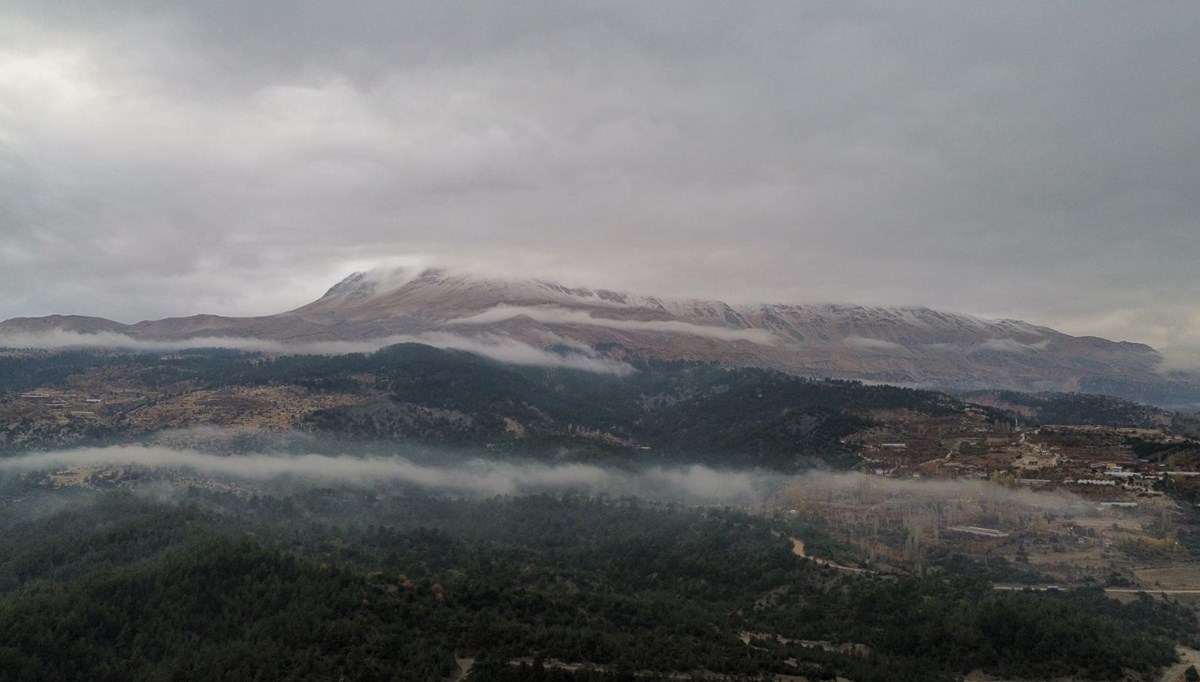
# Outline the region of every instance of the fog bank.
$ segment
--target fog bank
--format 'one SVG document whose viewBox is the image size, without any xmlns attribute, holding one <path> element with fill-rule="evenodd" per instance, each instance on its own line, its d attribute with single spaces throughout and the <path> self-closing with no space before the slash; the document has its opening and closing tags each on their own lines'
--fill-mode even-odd
<svg viewBox="0 0 1200 682">
<path fill-rule="evenodd" d="M 552 463 L 445 456 L 436 464 L 400 456 L 246 454 L 229 456 L 215 455 L 196 450 L 155 445 L 85 448 L 38 453 L 0 459 L 0 474 L 46 471 L 71 466 L 130 466 L 162 471 L 187 470 L 201 475 L 254 481 L 295 480 L 372 486 L 389 484 L 414 485 L 440 491 L 483 496 L 574 492 L 592 495 L 627 496 L 702 504 L 752 505 L 772 500 L 785 504 L 821 504 L 846 502 L 871 505 L 943 503 L 968 500 L 1059 512 L 1093 507 L 1072 494 L 1005 487 L 988 481 L 895 479 L 857 473 L 811 472 L 792 476 L 761 470 L 722 470 L 702 465 L 655 466 L 632 469 L 577 463 Z"/>
<path fill-rule="evenodd" d="M 388 346 L 403 343 L 418 343 L 438 348 L 464 351 L 506 364 L 575 369 L 598 373 L 625 375 L 634 371 L 629 364 L 599 356 L 591 349 L 579 347 L 570 352 L 560 353 L 541 349 L 509 337 L 492 334 L 470 336 L 433 332 L 411 335 L 395 335 L 364 340 L 291 343 L 275 340 L 244 337 L 197 337 L 179 340 L 145 340 L 114 332 L 83 333 L 61 330 L 53 330 L 44 332 L 0 334 L 0 347 L 40 349 L 44 350 L 78 348 L 113 349 L 155 352 L 172 352 L 190 349 L 212 348 L 286 355 L 338 355 L 354 353 L 372 353 Z"/>
<path fill-rule="evenodd" d="M 724 472 L 698 465 L 675 467 L 654 467 L 637 472 L 574 463 L 550 464 L 470 459 L 439 465 L 419 464 L 402 457 L 331 456 L 311 454 L 295 456 L 264 454 L 221 456 L 190 450 L 158 447 L 116 446 L 55 451 L 0 459 L 0 472 L 25 473 L 75 466 L 132 466 L 153 469 L 185 469 L 204 475 L 228 477 L 256 481 L 291 478 L 368 485 L 386 483 L 411 484 L 429 488 L 478 495 L 504 495 L 528 493 L 577 491 L 592 494 L 670 499 L 702 503 L 750 503 L 758 499 L 776 477 L 764 472 Z"/>
<path fill-rule="evenodd" d="M 519 317 L 525 317 L 547 324 L 595 326 L 620 330 L 657 332 L 687 335 L 731 341 L 748 341 L 761 345 L 773 345 L 780 340 L 776 335 L 766 329 L 735 329 L 697 324 L 673 320 L 632 320 L 597 317 L 587 312 L 549 306 L 509 306 L 501 305 L 467 317 L 450 320 L 446 324 L 464 325 L 497 323 Z"/>
</svg>

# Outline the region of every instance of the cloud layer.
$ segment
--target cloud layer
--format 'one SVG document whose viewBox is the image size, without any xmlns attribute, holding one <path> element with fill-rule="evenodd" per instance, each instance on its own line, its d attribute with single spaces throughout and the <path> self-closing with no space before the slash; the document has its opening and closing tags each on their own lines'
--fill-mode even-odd
<svg viewBox="0 0 1200 682">
<path fill-rule="evenodd" d="M 751 505 L 775 498 L 787 503 L 825 503 L 840 498 L 884 505 L 919 505 L 930 502 L 959 503 L 1008 503 L 1027 508 L 1061 511 L 1094 509 L 1094 505 L 1071 495 L 1010 488 L 984 481 L 953 481 L 894 479 L 855 473 L 815 472 L 797 476 L 787 476 L 759 470 L 719 470 L 700 465 L 667 467 L 655 466 L 634 470 L 573 463 L 553 464 L 499 460 L 455 459 L 438 464 L 419 463 L 402 457 L 249 454 L 225 457 L 193 450 L 151 446 L 118 446 L 45 452 L 0 459 L 0 474 L 47 471 L 70 466 L 133 466 L 159 470 L 190 470 L 204 475 L 261 481 L 285 479 L 365 485 L 409 484 L 439 490 L 485 496 L 553 492 L 575 492 L 710 504 Z"/>
<path fill-rule="evenodd" d="M 71 348 L 102 348 L 158 352 L 167 352 L 199 348 L 216 348 L 290 355 L 335 355 L 353 353 L 371 353 L 387 346 L 403 343 L 418 343 L 440 348 L 462 350 L 503 363 L 532 366 L 569 368 L 599 373 L 624 375 L 635 371 L 629 364 L 601 357 L 590 349 L 581 348 L 561 353 L 539 349 L 511 338 L 492 334 L 466 336 L 435 332 L 412 335 L 400 335 L 357 341 L 333 341 L 302 343 L 288 343 L 272 340 L 238 337 L 197 337 L 179 341 L 141 340 L 123 334 L 107 332 L 88 333 L 54 330 L 45 332 L 0 334 L 0 347 L 48 349 Z"/>
<path fill-rule="evenodd" d="M 688 335 L 730 341 L 747 341 L 762 345 L 772 345 L 780 339 L 768 330 L 758 329 L 736 329 L 695 324 L 672 320 L 634 320 L 599 317 L 587 312 L 549 306 L 499 306 L 471 316 L 447 321 L 447 324 L 462 325 L 492 324 L 519 317 L 526 317 L 545 324 L 598 326 L 617 330 L 646 331 Z"/>
<path fill-rule="evenodd" d="M 74 449 L 0 459 L 0 472 L 35 472 L 70 466 L 135 466 L 156 469 L 188 469 L 202 474 L 262 481 L 289 477 L 301 479 L 371 485 L 400 483 L 480 495 L 497 495 L 555 491 L 577 491 L 591 494 L 632 495 L 657 499 L 684 499 L 697 502 L 752 503 L 763 495 L 774 476 L 759 472 L 720 472 L 700 465 L 672 468 L 654 467 L 638 472 L 604 468 L 585 464 L 538 464 L 474 459 L 438 466 L 417 463 L 401 457 L 370 457 L 310 455 L 291 456 L 259 454 L 222 456 L 193 451 L 155 447 L 112 447 Z"/>
<path fill-rule="evenodd" d="M 352 270 L 389 257 L 416 254 L 505 272 L 663 295 L 720 299 L 925 305 L 1179 348 L 1200 337 L 1199 215 L 1200 111 L 1200 7 L 1194 3 L 891 3 L 551 2 L 445 4 L 435 1 L 279 4 L 265 1 L 171 3 L 10 0 L 0 13 L 0 317 L 83 312 L 127 321 L 200 312 L 265 315 L 305 303 Z"/>
</svg>

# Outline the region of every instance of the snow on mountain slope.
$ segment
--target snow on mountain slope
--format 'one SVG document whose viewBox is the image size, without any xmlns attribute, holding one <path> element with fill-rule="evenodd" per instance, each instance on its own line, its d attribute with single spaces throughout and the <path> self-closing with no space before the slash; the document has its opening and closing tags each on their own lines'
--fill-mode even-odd
<svg viewBox="0 0 1200 682">
<path fill-rule="evenodd" d="M 1141 344 L 1072 336 L 1017 320 L 991 320 L 922 308 L 888 308 L 831 304 L 769 304 L 731 305 L 718 301 L 670 299 L 597 289 L 575 288 L 548 281 L 490 278 L 440 270 L 411 271 L 390 270 L 354 273 L 328 290 L 320 299 L 292 311 L 253 319 L 202 315 L 125 325 L 98 318 L 22 318 L 0 323 L 0 344 L 5 333 L 70 329 L 77 332 L 114 332 L 140 339 L 175 340 L 197 337 L 259 338 L 294 343 L 379 339 L 404 335 L 437 334 L 468 338 L 506 338 L 538 348 L 563 348 L 603 354 L 615 359 L 644 358 L 693 360 L 774 368 L 802 374 L 943 387 L 990 387 L 1023 390 L 1096 390 L 1124 395 L 1178 384 L 1155 371 L 1162 359 L 1154 349 Z"/>
</svg>

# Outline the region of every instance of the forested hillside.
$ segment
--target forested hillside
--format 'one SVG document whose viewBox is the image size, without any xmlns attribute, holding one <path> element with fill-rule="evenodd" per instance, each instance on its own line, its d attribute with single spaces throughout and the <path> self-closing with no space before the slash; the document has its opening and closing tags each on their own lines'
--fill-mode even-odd
<svg viewBox="0 0 1200 682">
<path fill-rule="evenodd" d="M 1193 613 L 1145 598 L 1123 606 L 1097 592 L 1001 593 L 971 574 L 970 562 L 923 577 L 852 575 L 793 556 L 789 537 L 820 538 L 794 520 L 760 518 L 729 510 L 687 508 L 627 500 L 544 496 L 468 501 L 347 489 L 319 488 L 245 496 L 193 492 L 173 503 L 120 492 L 52 492 L 16 479 L 6 484 L 0 559 L 0 667 L 20 679 L 331 679 L 431 680 L 450 676 L 461 658 L 475 661 L 469 680 L 544 679 L 630 679 L 631 671 L 652 671 L 639 679 L 708 672 L 757 680 L 777 673 L 831 680 L 836 674 L 858 680 L 951 680 L 975 668 L 1006 676 L 1117 679 L 1147 674 L 1172 660 L 1172 642 L 1196 637 Z M 558 663 L 586 664 L 590 671 L 566 672 Z"/>
<path fill-rule="evenodd" d="M 1122 428 L 1165 428 L 1175 432 L 1195 436 L 1200 435 L 1200 417 L 1194 413 L 1179 413 L 1132 401 L 1101 394 L 1048 392 L 1038 393 L 1023 393 L 1008 391 L 975 391 L 962 395 L 965 400 L 1007 411 L 1022 420 L 1038 424 L 1099 425 Z"/>
<path fill-rule="evenodd" d="M 272 408 L 283 415 L 269 423 L 319 435 L 327 442 L 382 443 L 385 449 L 399 443 L 483 449 L 526 456 L 651 463 L 687 461 L 792 471 L 818 465 L 848 466 L 856 461 L 844 438 L 872 424 L 872 411 L 904 409 L 934 416 L 962 411 L 964 405 L 940 393 L 843 381 L 817 381 L 762 369 L 730 369 L 708 364 L 647 362 L 623 376 L 572 370 L 504 365 L 462 352 L 404 343 L 373 354 L 270 356 L 214 350 L 171 354 L 70 352 L 0 359 L 0 384 L 7 393 L 1 405 L 12 413 L 0 441 L 9 450 L 127 442 L 165 428 L 244 423 L 256 407 Z M 80 409 L 38 412 L 18 395 L 34 390 L 53 389 L 105 397 Z"/>
</svg>

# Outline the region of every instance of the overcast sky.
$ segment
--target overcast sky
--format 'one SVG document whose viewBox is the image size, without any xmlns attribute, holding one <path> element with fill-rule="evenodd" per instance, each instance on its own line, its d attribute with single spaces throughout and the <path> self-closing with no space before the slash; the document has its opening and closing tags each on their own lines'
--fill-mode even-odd
<svg viewBox="0 0 1200 682">
<path fill-rule="evenodd" d="M 194 313 L 267 314 L 308 302 L 351 271 L 381 260 L 417 257 L 648 293 L 750 300 L 922 305 L 989 316 L 1016 317 L 1065 329 L 1181 349 L 1200 346 L 1200 5 L 1190 2 L 680 2 L 191 2 L 58 2 L 6 0 L 0 12 L 0 316 L 90 313 L 126 321 Z"/>
</svg>

